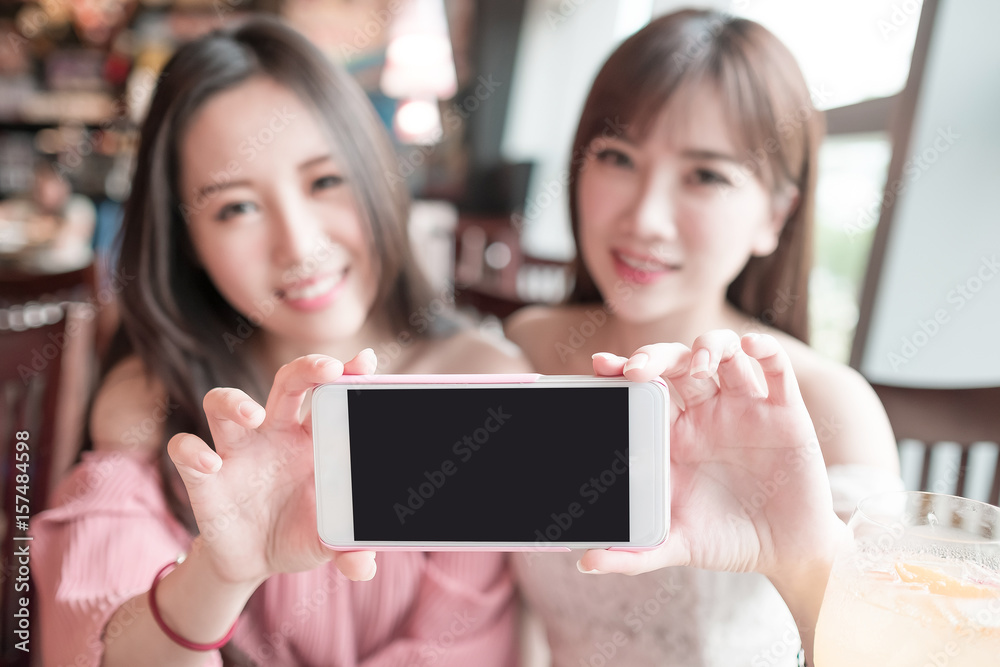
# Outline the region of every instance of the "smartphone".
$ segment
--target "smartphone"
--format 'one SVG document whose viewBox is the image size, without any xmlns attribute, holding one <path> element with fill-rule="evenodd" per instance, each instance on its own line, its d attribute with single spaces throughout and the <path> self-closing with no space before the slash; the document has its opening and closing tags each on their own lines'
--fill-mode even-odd
<svg viewBox="0 0 1000 667">
<path fill-rule="evenodd" d="M 318 533 L 323 542 L 336 549 L 485 550 L 566 550 L 580 548 L 650 549 L 666 539 L 669 521 L 669 393 L 663 381 L 636 383 L 619 378 L 525 375 L 349 376 L 314 389 L 312 405 Z"/>
</svg>

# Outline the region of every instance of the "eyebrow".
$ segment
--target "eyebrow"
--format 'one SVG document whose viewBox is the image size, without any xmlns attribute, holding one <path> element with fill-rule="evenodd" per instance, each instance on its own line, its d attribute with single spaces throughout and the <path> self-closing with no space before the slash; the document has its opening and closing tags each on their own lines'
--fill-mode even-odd
<svg viewBox="0 0 1000 667">
<path fill-rule="evenodd" d="M 727 153 L 710 150 L 700 149 L 687 149 L 682 152 L 682 156 L 693 159 L 719 160 L 739 164 L 737 158 Z"/>
<path fill-rule="evenodd" d="M 225 183 L 210 183 L 198 189 L 196 193 L 198 197 L 202 198 L 210 196 L 231 188 L 240 187 L 251 187 L 251 181 L 245 180 L 230 181 Z M 323 154 L 307 160 L 298 165 L 298 170 L 303 171 L 317 164 L 327 161 L 333 161 L 333 154 Z"/>
</svg>

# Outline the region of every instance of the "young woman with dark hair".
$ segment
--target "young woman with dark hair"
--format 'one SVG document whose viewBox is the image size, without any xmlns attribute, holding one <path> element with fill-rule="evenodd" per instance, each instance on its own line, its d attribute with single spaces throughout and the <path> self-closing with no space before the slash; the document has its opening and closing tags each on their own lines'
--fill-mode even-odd
<svg viewBox="0 0 1000 667">
<path fill-rule="evenodd" d="M 685 10 L 656 19 L 617 48 L 600 70 L 587 97 L 573 144 L 569 192 L 572 229 L 578 250 L 573 293 L 566 306 L 526 308 L 511 317 L 504 328 L 542 374 L 624 372 L 631 380 L 678 373 L 682 365 L 704 378 L 740 347 L 740 334 L 774 335 L 789 356 L 818 437 L 838 511 L 846 518 L 861 495 L 900 485 L 895 443 L 886 415 L 875 394 L 858 373 L 824 358 L 807 346 L 807 305 L 818 150 L 823 132 L 822 114 L 813 107 L 806 83 L 788 49 L 757 23 L 707 11 Z M 604 659 L 597 645 L 616 635 L 615 658 L 625 664 L 701 665 L 742 664 L 780 652 L 786 660 L 759 664 L 793 664 L 800 636 L 775 586 L 763 577 L 660 567 L 683 564 L 734 571 L 760 570 L 754 560 L 702 553 L 678 557 L 678 544 L 689 538 L 722 545 L 735 541 L 739 532 L 710 514 L 704 500 L 730 497 L 740 526 L 751 527 L 760 509 L 798 473 L 797 457 L 772 477 L 751 475 L 757 453 L 750 448 L 733 451 L 733 468 L 717 466 L 714 474 L 693 464 L 711 457 L 713 416 L 702 409 L 684 411 L 672 431 L 673 535 L 664 548 L 651 553 L 588 552 L 581 562 L 584 569 L 648 574 L 633 579 L 584 577 L 573 567 L 580 555 L 534 554 L 515 558 L 520 586 L 545 623 L 556 665 L 590 665 Z M 691 409 L 720 388 L 706 379 L 700 384 L 686 381 L 674 396 Z M 700 351 L 693 357 L 676 356 L 689 345 Z M 810 628 L 801 626 L 802 639 L 809 646 Z"/>
<path fill-rule="evenodd" d="M 411 253 L 406 231 L 407 193 L 389 184 L 395 160 L 382 126 L 360 88 L 300 35 L 276 22 L 260 19 L 183 45 L 165 67 L 144 124 L 131 193 L 126 205 L 119 267 L 130 279 L 122 293 L 123 333 L 113 366 L 96 394 L 90 421 L 91 449 L 61 487 L 54 508 L 35 519 L 33 573 L 40 594 L 42 639 L 46 664 L 201 665 L 226 660 L 243 664 L 408 665 L 417 663 L 507 665 L 514 661 L 513 586 L 500 553 L 380 553 L 378 579 L 367 583 L 376 570 L 373 552 L 336 553 L 322 546 L 316 533 L 310 422 L 303 412 L 308 389 L 347 373 L 375 373 L 374 348 L 393 351 L 379 359 L 379 372 L 514 372 L 527 369 L 524 359 L 445 315 L 411 324 L 414 314 L 440 311 Z"/>
</svg>

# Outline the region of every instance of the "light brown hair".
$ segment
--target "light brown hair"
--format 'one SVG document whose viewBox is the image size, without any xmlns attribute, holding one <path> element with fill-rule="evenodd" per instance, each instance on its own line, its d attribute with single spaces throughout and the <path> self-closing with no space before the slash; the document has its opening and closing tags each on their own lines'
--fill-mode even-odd
<svg viewBox="0 0 1000 667">
<path fill-rule="evenodd" d="M 406 188 L 392 188 L 386 176 L 395 169 L 395 158 L 385 130 L 364 93 L 343 69 L 334 65 L 305 38 L 272 18 L 258 18 L 211 33 L 181 47 L 164 67 L 141 132 L 135 173 L 124 213 L 119 260 L 122 272 L 133 277 L 122 291 L 122 335 L 110 363 L 132 352 L 141 358 L 147 371 L 163 383 L 170 404 L 179 406 L 168 414 L 164 433 L 191 432 L 212 443 L 201 403 L 205 394 L 215 386 L 238 386 L 262 401 L 268 388 L 256 372 L 249 345 L 232 345 L 234 332 L 256 328 L 224 299 L 195 258 L 179 194 L 180 141 L 191 119 L 214 95 L 263 75 L 289 88 L 311 107 L 333 146 L 369 233 L 369 246 L 381 270 L 374 308 L 388 313 L 392 326 L 405 329 L 409 316 L 430 301 L 430 291 L 413 258 L 406 231 L 409 203 Z M 165 440 L 160 462 L 171 507 L 193 532 L 197 527 L 176 483 L 176 471 L 166 455 Z"/>
<path fill-rule="evenodd" d="M 800 198 L 784 224 L 776 251 L 766 257 L 752 257 L 727 289 L 727 299 L 744 313 L 804 341 L 808 341 L 808 276 L 811 264 L 818 147 L 824 132 L 824 119 L 811 102 L 808 88 L 791 52 L 771 33 L 755 22 L 710 11 L 684 10 L 658 18 L 622 43 L 602 66 L 587 97 L 574 140 L 569 183 L 571 224 L 578 249 L 580 245 L 577 195 L 580 175 L 591 142 L 609 126 L 623 128 L 635 136 L 642 136 L 669 101 L 681 91 L 704 82 L 718 87 L 730 125 L 747 156 L 757 155 L 755 171 L 774 198 L 794 185 Z M 568 301 L 577 303 L 601 301 L 601 296 L 578 252 L 574 268 L 575 284 Z M 774 307 L 784 299 L 784 307 Z"/>
</svg>

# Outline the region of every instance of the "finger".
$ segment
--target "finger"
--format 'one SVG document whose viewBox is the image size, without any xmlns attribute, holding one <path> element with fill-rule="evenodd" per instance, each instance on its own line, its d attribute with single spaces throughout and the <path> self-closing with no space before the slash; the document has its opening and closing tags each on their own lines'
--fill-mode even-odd
<svg viewBox="0 0 1000 667">
<path fill-rule="evenodd" d="M 685 409 L 704 401 L 718 393 L 718 385 L 712 377 L 692 377 L 689 370 L 692 351 L 685 345 L 678 343 L 660 343 L 640 347 L 630 360 L 631 368 L 626 364 L 626 378 L 639 381 L 660 376 L 668 381 Z M 636 367 L 636 359 L 643 365 Z M 641 355 L 647 357 L 643 362 Z"/>
<path fill-rule="evenodd" d="M 181 433 L 172 437 L 168 443 L 167 449 L 169 457 L 174 464 L 186 486 L 189 490 L 203 484 L 214 476 L 222 467 L 224 461 L 200 438 L 190 433 Z"/>
<path fill-rule="evenodd" d="M 688 561 L 686 554 L 681 546 L 668 540 L 665 544 L 653 550 L 632 552 L 628 551 L 597 549 L 592 549 L 585 552 L 578 562 L 578 569 L 582 572 L 589 574 L 618 573 L 632 575 L 648 572 L 665 567 L 686 565 Z"/>
<path fill-rule="evenodd" d="M 734 331 L 721 329 L 708 332 L 699 336 L 692 346 L 692 353 L 690 370 L 691 375 L 695 377 L 709 377 L 717 373 L 720 362 L 724 359 L 729 359 L 740 346 L 740 338 Z"/>
<path fill-rule="evenodd" d="M 802 402 L 800 390 L 789 358 L 786 351 L 774 337 L 766 334 L 751 333 L 744 336 L 741 341 L 742 349 L 760 365 L 767 388 L 769 401 L 778 404 L 784 405 Z"/>
<path fill-rule="evenodd" d="M 344 364 L 344 375 L 366 375 L 375 374 L 377 367 L 377 357 L 373 349 L 369 348 L 365 348 L 352 359 Z"/>
<path fill-rule="evenodd" d="M 377 569 L 374 551 L 353 551 L 351 552 L 337 552 L 334 556 L 333 560 L 340 571 L 349 579 L 356 581 L 367 581 L 373 578 Z"/>
<path fill-rule="evenodd" d="M 298 358 L 282 367 L 277 373 L 267 400 L 266 412 L 269 423 L 279 428 L 301 425 L 300 414 L 304 398 L 307 392 L 318 384 L 333 382 L 342 376 L 344 367 L 340 361 L 328 356 L 315 354 Z"/>
<path fill-rule="evenodd" d="M 740 347 L 727 348 L 719 362 L 717 371 L 721 391 L 731 395 L 760 397 L 766 397 L 766 392 L 758 376 L 758 366 Z"/>
<path fill-rule="evenodd" d="M 219 451 L 224 454 L 228 449 L 241 443 L 260 425 L 265 416 L 265 411 L 243 391 L 231 388 L 214 388 L 207 393 L 203 401 L 203 407 L 214 442 Z"/>
<path fill-rule="evenodd" d="M 619 376 L 623 375 L 623 370 L 628 359 L 611 353 L 603 352 L 592 355 L 594 373 L 599 376 Z"/>
</svg>

